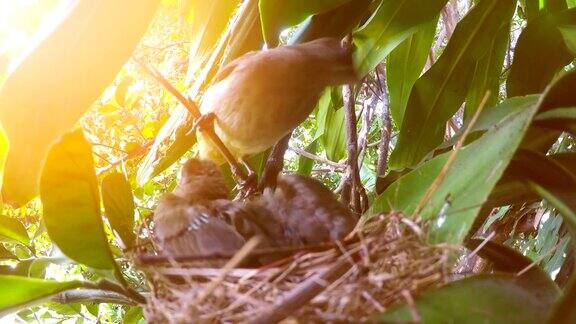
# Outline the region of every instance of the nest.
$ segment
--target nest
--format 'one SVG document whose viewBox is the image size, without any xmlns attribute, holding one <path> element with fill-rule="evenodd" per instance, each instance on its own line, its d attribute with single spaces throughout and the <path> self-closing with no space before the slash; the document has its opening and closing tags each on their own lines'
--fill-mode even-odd
<svg viewBox="0 0 576 324">
<path fill-rule="evenodd" d="M 290 256 L 266 266 L 255 269 L 234 267 L 249 253 L 259 253 L 251 250 L 255 245 L 252 241 L 223 267 L 204 267 L 176 260 L 160 265 L 140 264 L 140 268 L 146 273 L 152 289 L 145 311 L 148 322 L 172 323 L 197 322 L 245 322 L 268 323 L 276 322 L 288 317 L 308 322 L 368 321 L 372 315 L 384 312 L 396 303 L 411 302 L 413 296 L 427 289 L 444 284 L 448 280 L 450 248 L 440 245 L 435 246 L 424 243 L 418 225 L 398 214 L 376 216 L 360 227 L 353 239 L 323 247 L 301 247 L 294 249 Z"/>
</svg>

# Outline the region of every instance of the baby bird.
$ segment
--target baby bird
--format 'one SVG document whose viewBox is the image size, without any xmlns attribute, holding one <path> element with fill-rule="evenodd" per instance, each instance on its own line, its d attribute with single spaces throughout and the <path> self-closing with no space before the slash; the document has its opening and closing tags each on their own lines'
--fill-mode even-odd
<svg viewBox="0 0 576 324">
<path fill-rule="evenodd" d="M 237 159 L 266 150 L 287 134 L 299 124 L 304 121 L 314 108 L 322 91 L 328 86 L 335 86 L 356 81 L 357 77 L 352 62 L 351 53 L 343 47 L 337 38 L 322 38 L 306 43 L 280 47 L 263 51 L 251 52 L 229 63 L 218 73 L 213 84 L 204 94 L 200 109 L 202 115 L 214 117 L 214 131 Z M 220 164 L 225 161 L 220 153 L 202 133 L 198 132 L 199 153 L 201 158 L 210 159 Z"/>
<path fill-rule="evenodd" d="M 177 187 L 173 192 L 164 195 L 154 213 L 154 221 L 155 225 L 154 236 L 161 250 L 166 254 L 174 257 L 192 255 L 210 255 L 214 254 L 225 255 L 231 255 L 241 248 L 246 241 L 224 219 L 222 214 L 229 204 L 234 204 L 228 198 L 229 193 L 220 170 L 213 162 L 190 159 L 182 168 L 180 180 Z"/>
<path fill-rule="evenodd" d="M 247 202 L 242 211 L 235 214 L 234 224 L 236 228 L 245 238 L 255 235 L 262 235 L 269 246 L 304 245 L 311 245 L 341 240 L 352 231 L 358 219 L 348 208 L 338 201 L 334 194 L 320 182 L 311 178 L 298 175 L 279 176 L 275 191 L 268 189 L 259 197 Z"/>
</svg>

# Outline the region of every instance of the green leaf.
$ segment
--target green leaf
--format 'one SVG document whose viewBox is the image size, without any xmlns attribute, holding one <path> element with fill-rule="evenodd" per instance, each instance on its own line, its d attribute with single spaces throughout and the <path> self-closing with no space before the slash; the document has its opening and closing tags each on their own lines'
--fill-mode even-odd
<svg viewBox="0 0 576 324">
<path fill-rule="evenodd" d="M 275 47 L 278 43 L 278 38 L 281 31 L 285 28 L 293 26 L 301 22 L 310 15 L 322 13 L 335 8 L 351 0 L 316 0 L 312 1 L 308 0 L 260 0 L 259 5 L 262 28 L 262 33 L 267 44 L 271 47 Z"/>
<path fill-rule="evenodd" d="M 528 151 L 521 151 L 517 158 L 519 159 L 518 167 L 512 171 L 519 177 L 523 179 L 533 191 L 545 199 L 559 212 L 570 229 L 572 237 L 573 245 L 576 231 L 576 173 L 567 168 L 562 164 L 539 153 Z M 572 323 L 576 317 L 575 304 L 576 292 L 576 276 L 573 275 L 571 282 L 566 291 L 565 295 L 555 307 L 549 323 Z"/>
<path fill-rule="evenodd" d="M 133 82 L 134 80 L 129 76 L 128 76 L 124 78 L 116 88 L 115 97 L 116 102 L 121 106 L 125 106 L 126 102 L 126 97 L 127 91 L 130 86 Z"/>
<path fill-rule="evenodd" d="M 209 1 L 191 1 L 190 13 L 188 17 L 193 20 L 190 29 L 191 38 L 189 65 L 187 76 L 187 80 L 191 80 L 197 71 L 205 62 L 216 45 L 218 40 L 223 32 L 225 31 L 228 24 L 240 2 L 239 0 L 213 0 Z"/>
<path fill-rule="evenodd" d="M 49 152 L 42 174 L 40 184 L 40 192 L 43 209 L 44 220 L 49 236 L 65 255 L 78 262 L 97 269 L 115 269 L 116 265 L 107 241 L 100 212 L 100 200 L 97 180 L 93 164 L 91 147 L 84 137 L 81 129 L 71 133 L 65 134 L 60 141 L 53 146 Z"/>
<path fill-rule="evenodd" d="M 25 245 L 29 245 L 29 237 L 25 227 L 20 221 L 14 218 L 7 217 L 3 216 L 0 216 L 0 241 L 3 237 L 3 239 L 13 240 L 21 243 Z"/>
<path fill-rule="evenodd" d="M 425 219 L 437 218 L 431 232 L 431 236 L 436 240 L 456 243 L 460 243 L 472 224 L 482 205 L 500 178 L 520 143 L 538 107 L 534 105 L 510 115 L 493 127 L 480 138 L 462 149 L 458 154 L 454 163 L 446 175 L 443 182 L 435 191 L 429 203 L 419 215 Z M 383 194 L 376 198 L 369 214 L 389 211 L 395 209 L 407 214 L 411 214 L 429 186 L 439 174 L 451 152 L 438 156 L 402 177 L 386 189 Z M 447 207 L 444 214 L 440 214 L 442 207 Z"/>
<path fill-rule="evenodd" d="M 572 276 L 571 282 L 566 289 L 564 295 L 559 302 L 555 305 L 548 323 L 552 324 L 559 323 L 572 323 L 576 322 L 576 277 Z"/>
<path fill-rule="evenodd" d="M 292 44 L 305 42 L 324 37 L 344 38 L 347 35 L 367 16 L 370 11 L 372 0 L 354 0 L 347 2 L 340 6 L 326 12 L 312 16 L 301 24 L 294 33 L 293 37 L 291 37 L 288 43 Z"/>
<path fill-rule="evenodd" d="M 450 283 L 440 288 L 429 291 L 415 299 L 415 309 L 424 323 L 541 323 L 545 321 L 550 308 L 560 295 L 559 291 L 550 281 L 532 282 L 507 274 L 483 274 L 470 277 Z M 403 305 L 392 309 L 383 315 L 378 315 L 377 320 L 395 322 L 408 322 L 412 321 L 410 306 Z"/>
<path fill-rule="evenodd" d="M 191 125 L 182 121 L 186 121 L 188 113 L 184 107 L 179 106 L 171 115 L 168 121 L 164 124 L 155 138 L 154 142 L 144 160 L 140 165 L 137 172 L 136 181 L 141 186 L 148 182 L 151 178 L 157 175 L 169 167 L 181 158 L 197 141 L 195 132 L 188 133 Z M 160 148 L 169 140 L 172 133 L 175 133 L 175 138 L 163 155 Z"/>
<path fill-rule="evenodd" d="M 135 207 L 131 187 L 124 174 L 118 172 L 114 172 L 107 175 L 102 182 L 102 194 L 103 202 L 107 217 L 113 230 L 117 232 L 125 248 L 129 249 L 133 247 L 135 241 L 134 228 L 134 213 Z"/>
<path fill-rule="evenodd" d="M 560 108 L 546 111 L 536 116 L 534 123 L 535 126 L 543 128 L 556 129 L 554 130 L 566 131 L 576 135 L 576 108 L 572 107 L 568 108 Z"/>
<path fill-rule="evenodd" d="M 559 26 L 567 27 L 576 25 L 576 9 L 571 9 L 560 12 L 545 14 L 529 22 L 527 26 L 522 32 L 518 40 L 514 53 L 514 60 L 510 70 L 507 82 L 507 92 L 509 97 L 542 92 L 555 75 L 566 65 L 572 61 L 573 55 L 567 48 L 562 34 L 559 29 Z"/>
<path fill-rule="evenodd" d="M 563 26 L 561 24 L 558 28 L 562 35 L 566 44 L 566 45 L 572 56 L 576 56 L 576 26 L 572 25 L 567 25 Z"/>
<path fill-rule="evenodd" d="M 549 87 L 541 101 L 539 111 L 540 115 L 552 110 L 559 108 L 563 108 L 576 107 L 576 96 L 574 96 L 574 89 L 576 86 L 576 71 L 573 70 L 562 75 L 555 81 L 553 85 Z M 533 125 L 527 134 L 521 146 L 523 148 L 542 153 L 546 153 L 557 140 L 562 132 L 556 129 L 544 128 Z"/>
<path fill-rule="evenodd" d="M 540 153 L 526 150 L 521 150 L 515 156 L 516 163 L 515 168 L 509 171 L 518 178 L 522 179 L 527 182 L 528 186 L 544 198 L 557 209 L 569 225 L 576 229 L 576 175 L 571 172 L 560 163 L 548 158 L 544 155 Z"/>
<path fill-rule="evenodd" d="M 10 149 L 7 159 L 2 191 L 5 201 L 17 205 L 22 205 L 39 193 L 37 186 L 41 167 L 50 146 L 59 136 L 71 128 L 111 82 L 121 67 L 128 59 L 147 27 L 158 5 L 159 0 L 103 0 L 99 1 L 81 0 L 74 1 L 67 16 L 26 56 L 21 59 L 13 72 L 8 77 L 0 93 L 0 119 L 10 141 Z"/>
<path fill-rule="evenodd" d="M 2 287 L 2 293 L 0 296 L 0 315 L 4 315 L 41 301 L 51 296 L 64 291 L 79 288 L 85 285 L 81 281 L 71 281 L 61 282 L 50 280 L 45 280 L 15 276 L 4 275 L 0 275 L 0 287 Z"/>
<path fill-rule="evenodd" d="M 8 250 L 3 246 L 5 245 L 0 244 L 0 260 L 7 260 L 5 259 L 12 260 L 18 260 L 18 257 L 14 254 Z"/>
<path fill-rule="evenodd" d="M 488 53 L 474 63 L 475 67 L 470 87 L 466 99 L 466 103 L 464 113 L 464 120 L 467 121 L 472 117 L 480 105 L 488 90 L 490 95 L 486 103 L 486 107 L 491 107 L 498 103 L 500 83 L 500 75 L 502 71 L 510 37 L 510 24 L 500 29 L 495 37 L 493 37 L 489 45 L 489 49 Z"/>
<path fill-rule="evenodd" d="M 303 156 L 299 156 L 298 159 L 298 166 L 297 173 L 301 175 L 308 176 L 310 176 L 312 170 L 314 165 L 315 161 L 310 159 Z M 305 151 L 309 152 L 310 153 L 315 154 L 318 146 L 318 142 L 319 141 L 315 140 L 313 142 L 306 147 Z"/>
<path fill-rule="evenodd" d="M 540 97 L 539 95 L 530 95 L 522 97 L 515 97 L 504 100 L 503 102 L 493 107 L 488 107 L 483 110 L 475 124 L 470 131 L 470 134 L 475 135 L 478 133 L 483 133 L 487 130 L 493 127 L 509 115 L 522 110 L 527 109 L 531 106 L 536 105 Z M 466 128 L 462 128 L 458 133 L 438 147 L 437 151 L 452 147 L 461 137 Z"/>
<path fill-rule="evenodd" d="M 406 107 L 413 85 L 420 76 L 424 67 L 431 49 L 434 40 L 438 19 L 431 20 L 420 27 L 416 33 L 409 37 L 390 53 L 386 65 L 386 79 L 389 91 L 390 113 L 396 125 L 401 125 Z"/>
<path fill-rule="evenodd" d="M 460 107 L 469 90 L 475 67 L 474 63 L 491 52 L 490 45 L 494 37 L 499 34 L 501 29 L 508 27 L 508 23 L 514 10 L 515 0 L 485 0 L 480 2 L 460 21 L 443 53 L 435 64 L 414 84 L 408 103 L 408 107 L 401 127 L 397 145 L 390 158 L 390 167 L 394 169 L 401 169 L 407 167 L 412 167 L 420 163 L 432 149 L 441 143 L 445 132 L 445 123 Z"/>
<path fill-rule="evenodd" d="M 417 0 L 389 0 L 382 2 L 376 12 L 364 26 L 353 35 L 356 48 L 354 55 L 354 62 L 360 76 L 364 76 L 384 60 L 396 47 L 413 34 L 415 33 L 420 25 L 425 24 L 436 17 L 448 0 L 429 0 L 424 2 Z"/>
<path fill-rule="evenodd" d="M 327 157 L 329 160 L 338 162 L 346 156 L 346 134 L 344 112 L 340 88 L 330 88 L 325 91 L 320 100 L 318 105 L 317 120 L 318 126 L 316 136 L 321 142 L 325 149 Z"/>
<path fill-rule="evenodd" d="M 123 322 L 129 324 L 140 323 L 140 321 L 144 320 L 143 310 L 142 307 L 134 306 L 136 307 L 131 307 L 125 314 L 123 317 Z"/>
</svg>

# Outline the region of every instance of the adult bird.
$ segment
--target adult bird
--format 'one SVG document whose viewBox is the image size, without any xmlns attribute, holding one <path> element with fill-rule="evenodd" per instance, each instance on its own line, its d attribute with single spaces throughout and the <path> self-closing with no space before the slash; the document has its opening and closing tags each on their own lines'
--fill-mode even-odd
<svg viewBox="0 0 576 324">
<path fill-rule="evenodd" d="M 154 213 L 154 238 L 162 253 L 174 257 L 180 257 L 192 255 L 232 255 L 244 245 L 244 240 L 225 219 L 225 212 L 233 202 L 229 200 L 229 193 L 220 170 L 213 162 L 191 159 L 184 164 L 178 185 L 173 192 L 165 194 L 160 201 Z"/>
<path fill-rule="evenodd" d="M 339 40 L 334 38 L 322 38 L 310 42 L 248 53 L 225 66 L 216 76 L 213 84 L 204 94 L 200 108 L 201 113 L 214 119 L 214 131 L 237 160 L 246 156 L 264 151 L 273 145 L 308 117 L 315 106 L 323 90 L 328 86 L 335 86 L 356 81 L 357 77 L 353 65 L 350 51 L 344 48 Z M 198 131 L 199 154 L 201 158 L 213 160 L 218 163 L 224 162 L 223 157 L 210 140 Z"/>
</svg>

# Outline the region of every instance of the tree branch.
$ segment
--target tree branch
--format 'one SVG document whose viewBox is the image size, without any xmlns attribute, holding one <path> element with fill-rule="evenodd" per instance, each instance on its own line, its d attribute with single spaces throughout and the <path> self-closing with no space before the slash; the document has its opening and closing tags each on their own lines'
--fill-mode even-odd
<svg viewBox="0 0 576 324">
<path fill-rule="evenodd" d="M 377 172 L 377 177 L 384 177 L 388 166 L 388 159 L 391 136 L 391 121 L 389 103 L 389 97 L 385 80 L 380 76 L 380 72 L 378 68 L 377 68 L 375 73 L 379 76 L 378 79 L 380 83 L 380 87 L 382 92 L 381 96 L 385 99 L 383 102 L 383 109 L 381 119 L 382 125 L 381 138 L 378 151 Z"/>
<path fill-rule="evenodd" d="M 348 202 L 354 211 L 360 214 L 368 208 L 368 203 L 367 196 L 360 180 L 360 177 L 358 163 L 358 150 L 357 123 L 355 108 L 355 101 L 352 86 L 348 85 L 343 85 L 343 97 L 345 113 L 345 117 L 347 137 L 347 145 L 348 155 L 347 159 L 348 171 L 344 180 L 345 182 L 343 190 L 343 199 Z"/>
<path fill-rule="evenodd" d="M 107 303 L 129 305 L 137 305 L 137 303 L 121 294 L 114 292 L 107 291 L 96 289 L 79 289 L 62 292 L 52 297 L 52 301 L 62 304 L 81 303 Z"/>
<path fill-rule="evenodd" d="M 315 161 L 321 163 L 325 164 L 331 167 L 338 169 L 342 169 L 346 168 L 346 165 L 341 164 L 316 155 L 296 147 L 289 147 L 289 149 L 299 155 Z"/>
</svg>

